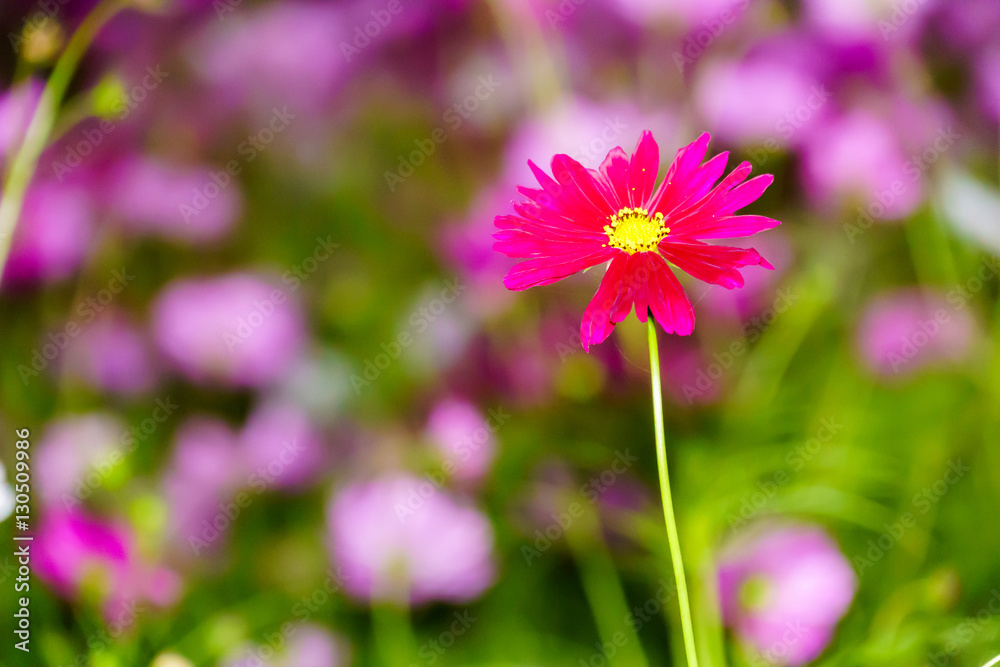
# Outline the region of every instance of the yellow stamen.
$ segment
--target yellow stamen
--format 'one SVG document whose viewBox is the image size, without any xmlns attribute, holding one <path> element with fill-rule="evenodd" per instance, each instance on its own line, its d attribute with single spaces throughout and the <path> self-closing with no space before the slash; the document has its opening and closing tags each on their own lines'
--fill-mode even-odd
<svg viewBox="0 0 1000 667">
<path fill-rule="evenodd" d="M 640 208 L 624 208 L 610 217 L 610 224 L 604 226 L 604 230 L 608 237 L 608 242 L 605 247 L 609 246 L 621 249 L 629 253 L 654 251 L 658 244 L 670 231 L 665 225 L 663 213 L 657 213 L 652 218 L 646 209 Z"/>
</svg>

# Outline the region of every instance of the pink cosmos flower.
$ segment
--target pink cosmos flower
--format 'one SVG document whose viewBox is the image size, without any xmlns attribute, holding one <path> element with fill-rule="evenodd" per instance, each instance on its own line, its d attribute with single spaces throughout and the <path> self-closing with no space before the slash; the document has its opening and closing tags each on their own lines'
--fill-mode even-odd
<svg viewBox="0 0 1000 667">
<path fill-rule="evenodd" d="M 344 587 L 348 593 L 360 599 L 397 601 L 408 599 L 414 605 L 436 600 L 462 602 L 477 598 L 494 582 L 496 569 L 493 553 L 494 537 L 492 527 L 486 516 L 429 482 L 405 473 L 389 473 L 371 481 L 354 483 L 337 494 L 329 505 L 328 524 L 333 560 L 343 570 Z"/>
<path fill-rule="evenodd" d="M 635 303 L 636 316 L 645 323 L 648 309 L 665 331 L 685 335 L 692 334 L 695 319 L 693 309 L 669 265 L 673 264 L 698 279 L 732 289 L 745 283 L 738 269 L 752 264 L 774 269 L 756 250 L 706 244 L 702 240 L 746 236 L 778 226 L 779 221 L 756 215 L 734 215 L 737 210 L 758 199 L 774 178 L 766 174 L 744 182 L 752 167 L 745 161 L 713 188 L 727 166 L 728 152 L 702 163 L 711 136 L 707 133 L 680 150 L 660 186 L 656 187 L 660 149 L 648 131 L 643 133 L 631 160 L 619 146 L 610 151 L 598 171 L 587 169 L 567 155 L 556 155 L 551 162 L 554 179 L 529 161 L 531 169 L 543 188 L 517 188 L 529 201 L 515 204 L 516 215 L 497 215 L 494 249 L 506 255 L 528 259 L 514 266 L 503 281 L 512 291 L 553 283 L 576 272 L 611 261 L 595 296 L 584 311 L 580 339 L 585 349 L 608 338 L 615 324 L 625 319 Z"/>
<path fill-rule="evenodd" d="M 95 587 L 106 618 L 126 626 L 135 618 L 123 617 L 122 611 L 148 601 L 157 606 L 170 606 L 180 596 L 180 580 L 174 571 L 146 562 L 137 551 L 135 537 L 130 527 L 105 521 L 79 511 L 56 512 L 44 515 L 36 539 L 35 563 L 37 575 L 63 597 L 76 598 Z"/>
<path fill-rule="evenodd" d="M 723 552 L 718 571 L 723 620 L 744 641 L 755 649 L 766 664 L 801 665 L 810 662 L 820 655 L 832 639 L 837 624 L 849 608 L 857 588 L 857 578 L 849 562 L 832 539 L 819 526 L 793 525 L 766 526 L 748 536 L 735 539 Z"/>
</svg>

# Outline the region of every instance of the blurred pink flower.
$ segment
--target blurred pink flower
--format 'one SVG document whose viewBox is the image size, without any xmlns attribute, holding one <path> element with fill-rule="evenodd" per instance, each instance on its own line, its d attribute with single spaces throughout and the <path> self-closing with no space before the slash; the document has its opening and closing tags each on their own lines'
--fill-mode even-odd
<svg viewBox="0 0 1000 667">
<path fill-rule="evenodd" d="M 293 113 L 318 111 L 334 97 L 337 85 L 349 63 L 341 49 L 341 43 L 351 43 L 353 25 L 344 25 L 340 6 L 301 2 L 284 2 L 255 8 L 245 7 L 224 16 L 224 20 L 209 22 L 187 50 L 192 65 L 212 89 L 214 99 L 232 106 L 245 105 L 254 117 L 270 115 L 273 107 L 287 106 Z M 364 21 L 373 20 L 369 14 Z"/>
<path fill-rule="evenodd" d="M 344 639 L 336 636 L 320 626 L 312 624 L 304 624 L 298 626 L 283 655 L 276 659 L 275 667 L 337 667 L 350 664 L 350 651 Z"/>
<path fill-rule="evenodd" d="M 286 291 L 264 276 L 246 273 L 234 273 L 211 278 L 179 280 L 165 287 L 153 305 L 153 325 L 155 339 L 162 353 L 189 379 L 202 383 L 215 381 L 243 387 L 259 387 L 272 384 L 286 373 L 301 353 L 305 339 L 305 326 L 299 306 Z"/>
<path fill-rule="evenodd" d="M 96 413 L 68 416 L 49 423 L 38 444 L 35 477 L 40 500 L 44 506 L 68 510 L 85 502 L 102 485 L 126 456 L 127 425 L 118 417 L 107 413 Z"/>
<path fill-rule="evenodd" d="M 922 174 L 913 167 L 892 122 L 862 110 L 854 110 L 842 116 L 829 119 L 808 136 L 802 161 L 802 176 L 807 192 L 817 205 L 826 208 L 838 208 L 845 201 L 860 205 L 851 208 L 851 216 L 867 223 L 880 220 L 892 221 L 904 218 L 913 212 L 924 198 Z"/>
<path fill-rule="evenodd" d="M 318 625 L 301 622 L 285 622 L 271 637 L 280 638 L 280 645 L 277 640 L 269 644 L 255 646 L 247 644 L 232 651 L 232 655 L 221 663 L 223 667 L 337 667 L 350 664 L 351 650 L 344 640 Z"/>
<path fill-rule="evenodd" d="M 770 152 L 782 147 L 796 146 L 827 111 L 832 93 L 814 78 L 801 60 L 784 57 L 760 57 L 735 61 L 717 61 L 699 69 L 694 92 L 695 102 L 706 122 L 726 142 L 764 144 Z M 760 90 L 768 90 L 767 95 L 761 95 Z"/>
<path fill-rule="evenodd" d="M 55 282 L 69 277 L 82 265 L 90 246 L 93 223 L 92 202 L 85 188 L 80 185 L 67 183 L 60 184 L 45 180 L 33 182 L 27 190 L 6 265 L 3 270 L 2 283 L 4 287 L 29 285 L 41 282 Z"/>
<path fill-rule="evenodd" d="M 40 98 L 44 84 L 35 78 L 29 80 L 7 91 L 0 93 L 0 163 L 6 162 L 11 158 L 14 151 L 19 148 L 25 132 Z"/>
<path fill-rule="evenodd" d="M 171 164 L 150 156 L 131 155 L 120 159 L 105 174 L 106 181 L 102 193 L 105 206 L 114 220 L 128 232 L 196 242 L 211 241 L 221 237 L 231 230 L 242 210 L 242 198 L 237 179 L 222 168 L 213 169 L 207 166 Z"/>
<path fill-rule="evenodd" d="M 122 311 L 108 311 L 90 324 L 84 326 L 75 338 L 71 339 L 63 356 L 63 371 L 69 376 L 83 381 L 91 386 L 126 396 L 150 391 L 158 383 L 158 369 L 154 360 L 152 347 L 145 334 Z"/>
<path fill-rule="evenodd" d="M 937 0 L 921 0 L 908 3 L 891 0 L 804 0 L 804 15 L 807 22 L 829 35 L 844 39 L 858 39 L 862 38 L 884 40 L 909 38 L 918 34 L 923 20 L 929 15 Z"/>
<path fill-rule="evenodd" d="M 404 473 L 395 473 L 367 482 L 355 483 L 339 492 L 330 505 L 328 519 L 333 560 L 342 568 L 345 588 L 350 594 L 363 599 L 401 602 L 407 599 L 415 605 L 435 599 L 454 602 L 469 601 L 481 595 L 494 581 L 495 574 L 493 530 L 487 518 L 477 510 L 461 504 L 444 490 L 429 482 Z"/>
<path fill-rule="evenodd" d="M 488 473 L 496 454 L 496 444 L 491 425 L 475 406 L 466 401 L 458 399 L 445 399 L 435 405 L 429 417 L 426 428 L 428 438 L 444 459 L 446 467 L 454 469 L 454 475 L 460 482 L 475 482 L 480 480 Z"/>
<path fill-rule="evenodd" d="M 976 64 L 977 92 L 980 104 L 987 114 L 995 123 L 1000 120 L 1000 41 L 982 55 Z"/>
<path fill-rule="evenodd" d="M 171 513 L 170 522 L 171 538 L 168 542 L 180 553 L 187 555 L 198 555 L 211 546 L 228 525 L 221 527 L 214 525 L 214 518 L 224 513 L 223 508 L 235 491 L 247 483 L 248 472 L 238 445 L 238 436 L 230 426 L 222 420 L 211 417 L 192 417 L 183 423 L 175 434 L 171 461 L 163 479 L 163 493 Z"/>
<path fill-rule="evenodd" d="M 268 402 L 256 407 L 249 417 L 240 435 L 240 446 L 244 465 L 270 487 L 279 488 L 290 488 L 309 484 L 322 474 L 325 462 L 324 440 L 311 423 L 306 413 L 295 405 L 285 402 Z"/>
<path fill-rule="evenodd" d="M 821 528 L 810 526 L 771 526 L 732 541 L 721 554 L 718 572 L 718 582 L 724 623 L 771 664 L 801 665 L 816 659 L 830 642 L 837 624 L 849 608 L 857 587 L 857 576 L 835 542 Z"/>
<path fill-rule="evenodd" d="M 148 564 L 136 553 L 133 536 L 129 528 L 92 517 L 78 511 L 54 511 L 43 516 L 34 543 L 34 563 L 36 575 L 63 596 L 71 598 L 96 593 L 106 618 L 121 623 L 123 610 L 140 608 L 146 601 L 158 606 L 168 606 L 176 600 L 180 591 L 180 581 L 176 574 L 169 570 Z"/>
<path fill-rule="evenodd" d="M 951 299 L 937 293 L 914 290 L 901 290 L 875 298 L 869 303 L 857 331 L 857 343 L 864 361 L 872 371 L 884 376 L 913 373 L 925 367 L 959 361 L 969 354 L 976 330 L 975 321 L 964 307 L 964 298 L 956 292 Z"/>
<path fill-rule="evenodd" d="M 612 0 L 625 17 L 642 24 L 657 20 L 667 20 L 680 23 L 690 30 L 701 28 L 709 29 L 716 26 L 728 26 L 735 22 L 746 10 L 752 0 L 672 0 L 668 3 L 657 0 Z"/>
</svg>

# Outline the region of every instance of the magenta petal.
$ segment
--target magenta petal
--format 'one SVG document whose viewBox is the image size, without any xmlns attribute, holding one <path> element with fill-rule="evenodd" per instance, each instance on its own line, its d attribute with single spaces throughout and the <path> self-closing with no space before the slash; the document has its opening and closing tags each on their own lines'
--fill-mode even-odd
<svg viewBox="0 0 1000 667">
<path fill-rule="evenodd" d="M 653 189 L 659 167 L 659 151 L 658 146 L 649 131 L 644 131 L 632 156 L 629 168 L 629 191 L 633 205 L 646 202 Z"/>
<path fill-rule="evenodd" d="M 585 350 L 589 351 L 590 345 L 602 342 L 611 334 L 614 326 L 611 315 L 619 296 L 621 279 L 624 274 L 629 257 L 623 253 L 619 253 L 612 260 L 593 298 L 585 309 L 581 325 L 581 342 Z"/>
<path fill-rule="evenodd" d="M 698 279 L 711 284 L 717 284 L 730 289 L 743 286 L 745 280 L 737 269 L 744 266 L 762 264 L 771 267 L 759 254 L 756 250 L 723 246 L 715 246 L 693 241 L 689 242 L 665 242 L 660 244 L 660 250 L 666 258 L 687 273 Z"/>
<path fill-rule="evenodd" d="M 544 257 L 532 259 L 518 264 L 513 267 L 504 279 L 504 286 L 512 290 L 523 290 L 534 286 L 550 284 L 584 269 L 597 265 L 609 259 L 619 251 L 612 248 L 600 248 L 595 251 L 570 257 Z"/>
<path fill-rule="evenodd" d="M 652 265 L 648 287 L 649 291 L 649 307 L 657 323 L 668 333 L 675 333 L 679 335 L 689 335 L 694 331 L 695 317 L 693 309 L 680 284 L 663 258 L 655 254 L 647 253 Z"/>
<path fill-rule="evenodd" d="M 605 160 L 600 166 L 600 172 L 617 196 L 618 201 L 615 203 L 618 209 L 633 206 L 632 201 L 629 195 L 628 185 L 629 161 L 628 156 L 621 147 L 616 147 L 609 152 Z"/>
<path fill-rule="evenodd" d="M 682 236 L 697 239 L 736 238 L 748 236 L 779 226 L 781 222 L 764 216 L 748 215 L 712 217 L 696 226 L 691 226 L 684 228 L 683 232 L 675 234 L 672 229 L 672 236 L 678 237 Z"/>
</svg>

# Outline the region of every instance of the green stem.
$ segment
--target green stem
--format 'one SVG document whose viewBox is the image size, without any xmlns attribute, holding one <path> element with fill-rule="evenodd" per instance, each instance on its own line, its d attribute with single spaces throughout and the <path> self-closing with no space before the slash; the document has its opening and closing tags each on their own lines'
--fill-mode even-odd
<svg viewBox="0 0 1000 667">
<path fill-rule="evenodd" d="M 55 65 L 42 93 L 36 109 L 28 126 L 23 140 L 14 157 L 4 183 L 0 200 L 0 276 L 7 261 L 13 236 L 22 207 L 25 193 L 37 167 L 38 160 L 48 141 L 55 123 L 57 113 L 81 58 L 100 29 L 119 11 L 127 5 L 126 0 L 103 0 L 83 21 L 70 39 Z"/>
<path fill-rule="evenodd" d="M 635 627 L 625 621 L 630 615 L 627 599 L 610 553 L 604 540 L 599 521 L 593 508 L 587 508 L 576 524 L 569 526 L 565 533 L 568 544 L 579 569 L 584 590 L 593 614 L 602 643 L 618 647 L 618 652 L 609 658 L 609 664 L 633 667 L 646 667 L 648 663 Z M 615 642 L 615 634 L 624 637 L 624 642 Z"/>
<path fill-rule="evenodd" d="M 381 602 L 373 604 L 371 612 L 373 647 L 373 655 L 378 656 L 378 662 L 386 667 L 393 667 L 410 664 L 416 654 L 417 649 L 410 621 L 409 610 L 405 603 Z"/>
<path fill-rule="evenodd" d="M 677 592 L 686 657 L 689 667 L 697 667 L 698 664 L 689 599 L 680 544 L 669 483 L 667 464 L 663 417 L 661 382 L 656 326 L 651 312 L 648 316 L 648 334 L 651 368 L 651 379 L 657 458 L 660 489 Z"/>
</svg>

